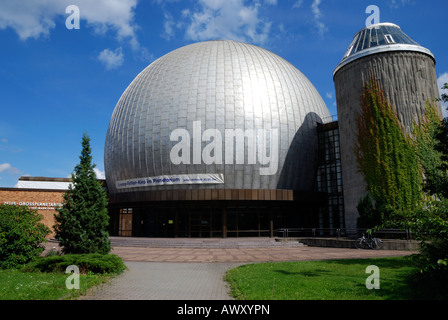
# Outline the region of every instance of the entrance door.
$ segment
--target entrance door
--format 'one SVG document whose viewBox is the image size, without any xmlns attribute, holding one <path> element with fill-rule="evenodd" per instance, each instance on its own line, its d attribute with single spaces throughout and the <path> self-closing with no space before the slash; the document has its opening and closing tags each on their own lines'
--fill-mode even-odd
<svg viewBox="0 0 448 320">
<path fill-rule="evenodd" d="M 158 208 L 157 208 L 155 216 L 156 216 L 157 233 L 157 237 L 174 237 L 175 235 L 175 222 L 176 224 L 175 217 L 176 219 L 174 209 L 170 208 L 166 208 L 160 207 Z"/>
<path fill-rule="evenodd" d="M 251 237 L 270 236 L 270 216 L 268 207 L 264 206 L 229 206 L 227 209 L 227 237 Z"/>
<path fill-rule="evenodd" d="M 132 236 L 132 225 L 133 219 L 132 208 L 122 208 L 121 210 L 120 208 L 119 221 L 119 236 Z"/>
<path fill-rule="evenodd" d="M 211 223 L 210 214 L 191 214 L 190 217 L 190 237 L 211 237 Z"/>
<path fill-rule="evenodd" d="M 189 214 L 189 223 L 190 229 L 189 231 L 190 237 L 212 237 L 212 216 L 210 211 L 205 208 L 194 208 Z"/>
</svg>

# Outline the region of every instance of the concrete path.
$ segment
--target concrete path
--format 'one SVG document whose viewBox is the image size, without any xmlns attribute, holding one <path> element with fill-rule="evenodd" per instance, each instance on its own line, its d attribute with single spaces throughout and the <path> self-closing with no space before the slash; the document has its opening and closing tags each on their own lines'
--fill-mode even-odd
<svg viewBox="0 0 448 320">
<path fill-rule="evenodd" d="M 228 289 L 223 277 L 227 269 L 238 266 L 238 264 L 226 263 L 177 263 L 155 262 L 141 262 L 125 261 L 128 268 L 124 273 L 118 277 L 113 279 L 108 283 L 97 287 L 92 290 L 85 296 L 80 297 L 79 300 L 229 300 Z"/>
<path fill-rule="evenodd" d="M 411 251 L 381 250 L 363 250 L 340 248 L 330 248 L 299 246 L 293 247 L 284 246 L 240 248 L 188 248 L 176 247 L 172 248 L 138 247 L 131 247 L 123 245 L 124 246 L 114 248 L 112 253 L 121 257 L 128 268 L 123 274 L 113 279 L 108 283 L 94 288 L 79 300 L 226 300 L 231 298 L 228 294 L 228 287 L 223 279 L 227 269 L 236 267 L 245 263 L 276 261 L 295 261 L 387 257 L 410 255 Z"/>
<path fill-rule="evenodd" d="M 202 263 L 206 262 L 215 263 L 230 263 L 292 261 L 321 260 L 336 259 L 348 259 L 401 256 L 413 253 L 409 251 L 387 250 L 369 250 L 342 248 L 309 247 L 304 246 L 299 247 L 277 247 L 255 248 L 149 248 L 127 247 L 116 247 L 111 252 L 119 256 L 125 261 L 156 262 L 181 262 Z"/>
</svg>

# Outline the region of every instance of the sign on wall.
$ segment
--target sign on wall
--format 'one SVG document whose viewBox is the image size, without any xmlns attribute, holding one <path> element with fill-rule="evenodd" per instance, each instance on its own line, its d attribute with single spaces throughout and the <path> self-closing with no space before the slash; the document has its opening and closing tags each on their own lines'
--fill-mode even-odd
<svg viewBox="0 0 448 320">
<path fill-rule="evenodd" d="M 49 202 L 45 202 L 25 201 L 19 201 L 21 202 L 13 201 L 4 201 L 3 204 L 10 205 L 28 206 L 30 209 L 45 210 L 55 210 L 55 207 L 60 206 L 58 207 L 62 206 L 62 203 Z"/>
<path fill-rule="evenodd" d="M 181 175 L 175 175 L 151 177 L 138 178 L 125 180 L 121 180 L 116 182 L 117 189 L 135 188 L 168 185 L 175 185 L 198 184 L 224 184 L 224 174 L 183 174 Z"/>
</svg>

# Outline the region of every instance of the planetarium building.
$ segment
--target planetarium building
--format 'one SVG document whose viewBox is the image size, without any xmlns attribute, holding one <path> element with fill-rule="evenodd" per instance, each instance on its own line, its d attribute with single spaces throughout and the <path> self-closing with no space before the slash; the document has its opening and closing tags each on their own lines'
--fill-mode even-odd
<svg viewBox="0 0 448 320">
<path fill-rule="evenodd" d="M 183 47 L 169 53 L 152 63 L 135 78 L 122 95 L 113 112 L 107 133 L 105 147 L 105 166 L 107 186 L 110 196 L 111 234 L 126 236 L 169 237 L 217 237 L 272 236 L 276 229 L 291 226 L 310 226 L 318 224 L 325 213 L 328 201 L 328 193 L 318 192 L 316 174 L 319 164 L 319 132 L 329 130 L 317 130 L 331 117 L 324 101 L 309 80 L 295 67 L 274 53 L 247 43 L 223 40 L 197 43 Z"/>
<path fill-rule="evenodd" d="M 109 196 L 110 234 L 114 236 L 153 237 L 222 237 L 327 236 L 339 235 L 351 237 L 357 235 L 358 201 L 368 193 L 367 185 L 357 163 L 357 119 L 361 111 L 360 102 L 363 86 L 373 76 L 381 85 L 405 130 L 409 131 L 425 110 L 427 102 L 439 96 L 436 76 L 434 55 L 403 32 L 399 26 L 391 23 L 382 23 L 365 27 L 356 33 L 333 73 L 337 105 L 337 121 L 333 120 L 323 100 L 311 82 L 295 67 L 274 53 L 253 45 L 229 40 L 209 41 L 189 45 L 171 52 L 153 62 L 131 82 L 120 98 L 112 114 L 106 136 L 104 159 L 107 189 Z M 69 182 L 62 179 L 21 177 L 17 188 L 0 188 L 0 203 L 34 204 L 52 228 L 54 205 L 61 201 L 60 184 Z M 433 103 L 441 110 L 440 102 Z"/>
</svg>

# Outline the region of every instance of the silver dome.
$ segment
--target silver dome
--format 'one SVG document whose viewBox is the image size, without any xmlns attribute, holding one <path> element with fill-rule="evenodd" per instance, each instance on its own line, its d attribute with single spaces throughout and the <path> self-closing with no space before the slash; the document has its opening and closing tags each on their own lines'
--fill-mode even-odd
<svg viewBox="0 0 448 320">
<path fill-rule="evenodd" d="M 291 64 L 269 51 L 249 44 L 224 40 L 197 43 L 183 47 L 169 53 L 152 63 L 137 76 L 125 91 L 118 102 L 112 115 L 107 133 L 105 147 L 105 171 L 109 191 L 113 194 L 119 192 L 201 188 L 226 189 L 312 189 L 317 153 L 316 124 L 330 115 L 324 101 L 309 80 Z M 193 182 L 189 184 L 179 183 L 181 177 L 217 177 L 210 183 L 197 184 Z M 230 135 L 242 133 L 249 135 L 243 148 Z M 151 179 L 158 180 L 158 184 L 147 184 Z M 181 142 L 190 148 L 180 148 Z M 182 134 L 188 134 L 187 138 L 182 139 Z M 254 142 L 252 150 L 250 142 Z"/>
</svg>

